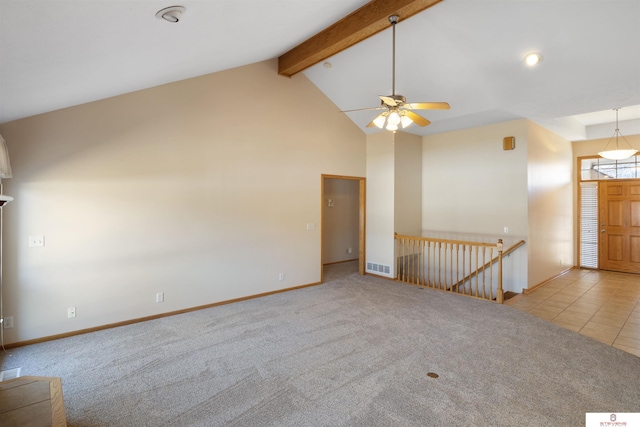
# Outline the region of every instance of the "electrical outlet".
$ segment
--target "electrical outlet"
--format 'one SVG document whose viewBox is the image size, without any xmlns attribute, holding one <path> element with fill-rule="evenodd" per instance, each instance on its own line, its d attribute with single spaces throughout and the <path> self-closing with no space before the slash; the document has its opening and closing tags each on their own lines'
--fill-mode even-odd
<svg viewBox="0 0 640 427">
<path fill-rule="evenodd" d="M 352 254 L 353 250 L 352 248 L 348 248 L 347 251 L 348 254 Z"/>
<path fill-rule="evenodd" d="M 158 292 L 156 295 L 156 302 L 159 303 L 163 302 L 164 300 L 164 292 Z"/>
<path fill-rule="evenodd" d="M 41 235 L 42 236 L 29 236 L 29 247 L 44 247 L 45 245 L 45 237 Z"/>
<path fill-rule="evenodd" d="M 69 307 L 68 310 L 68 318 L 75 318 L 76 316 L 76 308 L 74 307 Z"/>
<path fill-rule="evenodd" d="M 278 279 L 280 280 L 278 281 L 284 281 L 285 275 L 284 273 L 279 273 Z"/>
<path fill-rule="evenodd" d="M 3 319 L 2 324 L 4 329 L 8 329 L 13 328 L 13 318 L 12 316 L 8 316 Z"/>
</svg>

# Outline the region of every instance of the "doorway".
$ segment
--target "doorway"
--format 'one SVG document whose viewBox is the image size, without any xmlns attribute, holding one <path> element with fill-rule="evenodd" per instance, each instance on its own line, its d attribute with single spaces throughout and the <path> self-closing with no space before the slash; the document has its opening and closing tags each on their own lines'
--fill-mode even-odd
<svg viewBox="0 0 640 427">
<path fill-rule="evenodd" d="M 579 189 L 578 196 L 579 216 L 579 265 L 583 267 L 640 274 L 640 155 L 622 160 L 609 160 L 596 156 L 578 157 Z"/>
<path fill-rule="evenodd" d="M 598 218 L 600 230 L 599 261 L 599 269 L 608 270 L 633 273 L 640 273 L 640 181 L 609 181 L 599 183 L 598 198 L 599 213 Z"/>
<path fill-rule="evenodd" d="M 362 177 L 355 177 L 332 175 L 321 175 L 321 260 L 322 282 L 324 282 L 324 265 L 329 264 L 336 264 L 346 262 L 357 262 L 358 274 L 365 274 L 365 236 L 366 228 L 365 224 L 366 216 L 366 179 Z"/>
</svg>

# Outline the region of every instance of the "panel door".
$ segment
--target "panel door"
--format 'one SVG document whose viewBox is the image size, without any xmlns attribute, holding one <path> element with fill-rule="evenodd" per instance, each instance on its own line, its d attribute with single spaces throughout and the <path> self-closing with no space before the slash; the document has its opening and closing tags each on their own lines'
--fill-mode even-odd
<svg viewBox="0 0 640 427">
<path fill-rule="evenodd" d="M 599 183 L 599 213 L 598 217 L 599 229 L 599 269 L 625 272 L 640 273 L 640 181 L 607 181 Z"/>
</svg>

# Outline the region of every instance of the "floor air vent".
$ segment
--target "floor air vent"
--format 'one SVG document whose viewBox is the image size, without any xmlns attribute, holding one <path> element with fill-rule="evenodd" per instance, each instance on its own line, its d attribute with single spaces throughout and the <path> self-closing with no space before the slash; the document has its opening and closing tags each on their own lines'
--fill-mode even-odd
<svg viewBox="0 0 640 427">
<path fill-rule="evenodd" d="M 375 263 L 367 262 L 367 270 L 369 271 L 378 272 L 386 274 L 390 274 L 390 266 Z"/>
</svg>

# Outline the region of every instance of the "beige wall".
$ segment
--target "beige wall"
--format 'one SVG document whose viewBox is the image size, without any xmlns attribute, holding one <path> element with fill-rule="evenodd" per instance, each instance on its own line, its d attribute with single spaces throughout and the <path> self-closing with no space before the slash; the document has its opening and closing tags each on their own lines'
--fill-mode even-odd
<svg viewBox="0 0 640 427">
<path fill-rule="evenodd" d="M 395 244 L 394 233 L 395 229 L 394 210 L 395 169 L 394 150 L 391 132 L 384 131 L 366 136 L 366 176 L 367 180 L 366 191 L 366 210 L 367 214 L 366 233 L 366 262 L 390 266 L 390 274 L 374 273 L 389 277 L 395 277 Z"/>
<path fill-rule="evenodd" d="M 5 209 L 5 234 L 4 315 L 14 317 L 14 328 L 5 331 L 5 342 L 22 341 L 320 281 L 321 174 L 365 176 L 366 136 L 301 74 L 291 79 L 277 76 L 275 59 L 0 125 L 0 132 L 8 143 L 15 178 L 5 180 L 5 193 L 16 197 Z M 28 248 L 28 236 L 45 235 L 45 248 Z M 77 308 L 77 318 L 67 320 L 67 307 Z M 155 303 L 156 292 L 165 292 L 165 303 Z"/>
<path fill-rule="evenodd" d="M 421 165 L 422 137 L 401 132 L 394 133 L 387 131 L 381 131 L 367 136 L 367 243 L 366 262 L 389 266 L 389 274 L 366 268 L 369 273 L 390 277 L 395 277 L 396 258 L 394 233 L 414 235 L 420 233 L 421 215 Z"/>
<path fill-rule="evenodd" d="M 529 229 L 528 233 L 529 263 L 529 288 L 551 278 L 574 266 L 574 230 L 573 177 L 574 163 L 570 142 L 542 127 L 528 121 L 529 142 L 528 147 L 528 192 L 529 198 L 528 209 Z"/>
<path fill-rule="evenodd" d="M 421 231 L 422 191 L 422 137 L 406 133 L 398 132 L 395 138 L 395 153 L 394 157 L 395 165 L 395 185 L 394 192 L 395 200 L 394 204 L 395 208 L 394 216 L 395 230 L 398 234 L 413 235 L 420 235 Z"/>
<path fill-rule="evenodd" d="M 422 226 L 424 230 L 450 231 L 496 235 L 504 235 L 504 226 L 509 227 L 509 236 L 525 237 L 528 231 L 527 212 L 527 120 L 519 120 L 498 124 L 428 136 L 423 138 L 423 209 Z M 510 151 L 503 151 L 503 139 L 507 136 L 515 136 L 516 148 Z"/>
<path fill-rule="evenodd" d="M 461 238 L 472 238 L 479 235 L 489 238 L 503 238 L 507 248 L 521 238 L 527 243 L 505 259 L 504 289 L 516 292 L 536 285 L 574 266 L 573 239 L 573 210 L 572 185 L 573 161 L 570 143 L 552 132 L 527 120 L 518 120 L 509 122 L 425 137 L 423 141 L 423 229 L 456 234 Z M 505 136 L 515 136 L 515 150 L 504 151 L 502 141 Z M 509 232 L 505 234 L 504 227 L 509 227 Z"/>
<path fill-rule="evenodd" d="M 349 260 L 358 259 L 359 247 L 359 181 L 350 179 L 325 178 L 324 181 L 322 239 L 323 260 L 324 264 L 334 263 Z"/>
</svg>

